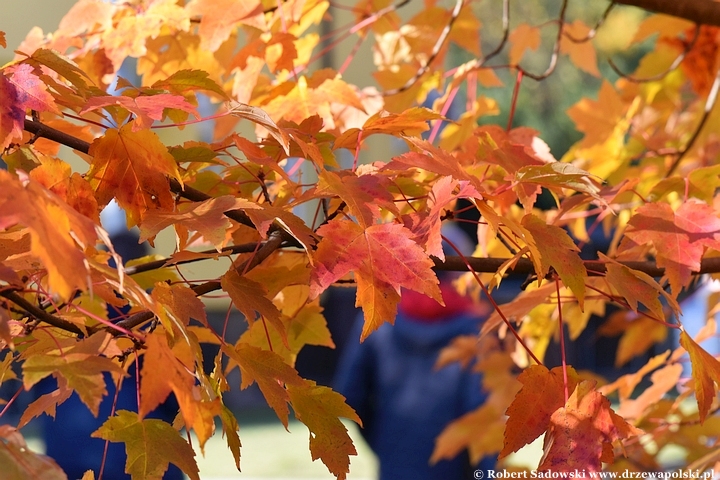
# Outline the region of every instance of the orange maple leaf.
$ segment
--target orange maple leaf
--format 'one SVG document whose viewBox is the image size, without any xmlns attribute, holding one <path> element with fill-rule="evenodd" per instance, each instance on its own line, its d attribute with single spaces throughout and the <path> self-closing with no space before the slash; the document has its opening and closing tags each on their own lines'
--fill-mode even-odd
<svg viewBox="0 0 720 480">
<path fill-rule="evenodd" d="M 59 349 L 28 357 L 23 364 L 23 385 L 28 390 L 44 378 L 52 374 L 62 376 L 68 388 L 75 390 L 82 401 L 94 415 L 98 415 L 100 403 L 107 392 L 104 372 L 108 372 L 118 375 L 126 374 L 114 361 L 98 354 L 105 343 L 107 332 L 96 334 L 86 339 L 76 343 L 71 347 L 63 350 Z"/>
<path fill-rule="evenodd" d="M 227 195 L 191 204 L 178 213 L 153 210 L 147 212 L 140 226 L 140 243 L 150 238 L 151 244 L 155 236 L 162 230 L 171 225 L 180 226 L 199 233 L 219 251 L 225 246 L 229 239 L 226 233 L 232 224 L 224 213 L 231 210 L 236 210 L 244 208 L 261 208 L 252 202 Z"/>
<path fill-rule="evenodd" d="M 597 101 L 584 98 L 567 110 L 567 114 L 575 123 L 577 129 L 585 134 L 581 146 L 591 146 L 605 141 L 613 134 L 616 128 L 623 118 L 628 107 L 609 81 L 603 81 L 599 91 Z"/>
<path fill-rule="evenodd" d="M 293 386 L 301 387 L 305 385 L 305 381 L 300 377 L 295 369 L 284 362 L 282 358 L 273 352 L 242 343 L 238 343 L 235 347 L 224 347 L 223 351 L 239 366 L 241 373 L 241 389 L 245 389 L 256 382 L 266 400 L 286 428 L 288 424 L 289 409 L 287 403 L 291 400 L 286 387 Z"/>
<path fill-rule="evenodd" d="M 657 265 L 666 269 L 665 273 L 675 294 L 679 293 L 690 281 L 692 272 L 700 270 L 700 262 L 706 246 L 720 251 L 720 219 L 709 205 L 698 200 L 691 199 L 684 203 L 674 212 L 668 203 L 649 203 L 641 206 L 630 220 L 623 240 L 618 251 L 620 253 L 636 244 L 652 244 L 657 252 Z"/>
<path fill-rule="evenodd" d="M 453 459 L 466 448 L 468 449 L 473 463 L 479 462 L 483 457 L 496 453 L 502 441 L 505 425 L 502 417 L 493 405 L 485 404 L 473 411 L 466 414 L 449 424 L 436 439 L 435 447 L 430 460 L 431 465 L 443 459 Z M 478 434 L 481 430 L 482 434 Z"/>
<path fill-rule="evenodd" d="M 70 206 L 80 213 L 100 224 L 99 208 L 91 186 L 79 173 L 71 171 L 70 165 L 58 159 L 39 154 L 38 157 L 42 164 L 31 170 L 29 176 L 65 201 Z"/>
<path fill-rule="evenodd" d="M 66 380 L 61 376 L 57 376 L 58 388 L 52 392 L 42 395 L 36 400 L 29 404 L 23 413 L 18 423 L 18 428 L 21 428 L 34 418 L 39 416 L 43 413 L 55 418 L 57 406 L 66 401 L 72 395 L 73 390 L 68 388 Z"/>
<path fill-rule="evenodd" d="M 540 365 L 532 365 L 524 370 L 516 379 L 524 385 L 517 394 L 505 413 L 508 417 L 505 432 L 504 446 L 499 455 L 499 459 L 504 457 L 530 443 L 548 429 L 552 414 L 564 404 L 564 386 L 562 367 L 556 367 L 550 370 Z M 577 373 L 570 367 L 568 371 L 568 392 L 574 391 L 579 379 Z"/>
<path fill-rule="evenodd" d="M 1 425 L 0 430 L 0 463 L 2 463 L 4 472 L 11 478 L 25 479 L 26 478 L 56 480 L 68 478 L 63 471 L 51 457 L 33 452 L 27 445 L 24 438 L 16 428 L 9 425 Z"/>
<path fill-rule="evenodd" d="M 143 419 L 135 413 L 124 410 L 119 410 L 114 417 L 108 419 L 99 429 L 92 433 L 91 437 L 104 439 L 113 442 L 124 442 L 127 456 L 125 471 L 134 478 L 162 478 L 170 463 L 174 464 L 193 480 L 200 480 L 198 467 L 195 458 L 195 453 L 192 448 L 182 436 L 169 424 L 161 420 L 153 419 Z"/>
<path fill-rule="evenodd" d="M 450 176 L 440 178 L 433 186 L 428 199 L 429 211 L 415 212 L 403 217 L 406 226 L 416 235 L 415 240 L 421 245 L 426 245 L 426 253 L 445 261 L 445 253 L 442 246 L 441 217 L 450 204 L 459 198 L 482 198 L 476 189 L 466 181 L 459 182 Z M 448 252 L 452 255 L 458 254 L 455 252 Z"/>
<path fill-rule="evenodd" d="M 305 380 L 302 386 L 288 385 L 287 389 L 296 418 L 307 426 L 310 432 L 310 451 L 313 460 L 320 459 L 338 480 L 344 480 L 349 472 L 350 461 L 349 455 L 357 455 L 357 451 L 345 427 L 338 417 L 347 418 L 362 426 L 362 422 L 353 409 L 345 403 L 344 397 L 327 387 L 317 385 L 313 382 Z"/>
<path fill-rule="evenodd" d="M 75 211 L 58 197 L 30 178 L 19 179 L 4 171 L 0 172 L 0 230 L 18 224 L 28 227 L 32 239 L 31 249 L 33 254 L 40 258 L 48 271 L 48 281 L 51 289 L 65 299 L 69 298 L 76 289 L 86 289 L 89 283 L 88 263 L 82 249 L 96 245 L 98 238 L 95 225 L 91 220 Z"/>
<path fill-rule="evenodd" d="M 611 464 L 613 460 L 611 445 L 613 441 L 641 434 L 642 431 L 629 424 L 611 410 L 609 400 L 596 390 L 594 381 L 581 381 L 565 405 L 555 411 L 550 418 L 550 425 L 545 437 L 543 457 L 538 468 L 539 471 L 565 472 L 576 471 L 596 472 L 601 470 L 603 461 Z"/>
<path fill-rule="evenodd" d="M 590 29 L 585 23 L 580 20 L 576 20 L 572 23 L 567 23 L 563 24 L 563 33 L 560 43 L 560 52 L 569 56 L 571 61 L 580 69 L 596 77 L 600 77 L 600 73 L 597 66 L 597 57 L 595 49 L 591 42 L 587 37 Z M 576 41 L 585 39 L 584 41 Z"/>
<path fill-rule="evenodd" d="M 645 273 L 622 265 L 613 261 L 601 253 L 600 258 L 607 262 L 607 269 L 606 278 L 610 285 L 624 297 L 632 310 L 637 312 L 639 301 L 658 319 L 664 319 L 665 315 L 659 296 L 670 305 L 676 315 L 680 315 L 680 308 L 675 298 L 670 295 L 651 277 Z"/>
<path fill-rule="evenodd" d="M 538 278 L 544 278 L 551 266 L 555 269 L 563 282 L 575 295 L 582 309 L 584 301 L 586 269 L 578 254 L 579 250 L 565 230 L 559 227 L 547 224 L 533 214 L 523 216 L 522 226 L 530 232 L 539 251 L 541 256 L 540 260 L 541 270 L 537 272 Z"/>
<path fill-rule="evenodd" d="M 412 233 L 403 226 L 396 224 L 373 225 L 365 229 L 350 220 L 336 219 L 320 228 L 317 233 L 323 237 L 315 253 L 316 267 L 312 272 L 311 287 L 311 298 L 315 298 L 331 284 L 351 271 L 354 272 L 358 287 L 356 305 L 362 306 L 365 316 L 365 323 L 362 334 L 362 340 L 384 322 L 394 322 L 401 287 L 424 293 L 442 304 L 437 278 L 432 271 L 433 263 L 419 245 L 411 240 Z"/>
<path fill-rule="evenodd" d="M 227 40 L 234 29 L 240 24 L 251 26 L 261 30 L 265 30 L 265 20 L 262 8 L 262 3 L 258 0 L 250 0 L 239 2 L 235 0 L 193 0 L 185 7 L 189 16 L 201 16 L 200 25 L 198 32 L 201 39 L 201 44 L 203 48 L 212 52 L 216 51 L 223 42 Z"/>
<path fill-rule="evenodd" d="M 510 34 L 508 39 L 511 46 L 509 54 L 510 64 L 515 65 L 519 64 L 524 54 L 528 49 L 536 52 L 540 45 L 541 40 L 539 28 L 531 26 L 525 23 L 523 23 L 516 26 Z"/>
<path fill-rule="evenodd" d="M 194 106 L 187 101 L 183 96 L 173 94 L 161 93 L 160 94 L 148 96 L 137 96 L 135 99 L 127 96 L 102 96 L 94 97 L 87 101 L 84 108 L 79 112 L 81 115 L 108 106 L 119 106 L 136 115 L 135 121 L 132 124 L 132 131 L 135 132 L 152 127 L 153 121 L 162 121 L 166 116 L 166 110 L 178 110 L 194 114 L 198 119 L 200 116 Z"/>
<path fill-rule="evenodd" d="M 98 203 L 104 207 L 114 196 L 119 205 L 127 211 L 129 226 L 138 224 L 147 210 L 152 209 L 171 210 L 174 204 L 166 174 L 182 181 L 176 163 L 156 134 L 148 130 L 133 131 L 133 121 L 118 129 L 108 129 L 104 136 L 98 138 L 91 144 L 89 154 L 94 157 L 87 175 L 88 179 L 95 190 Z"/>
<path fill-rule="evenodd" d="M 705 420 L 716 394 L 716 389 L 715 384 L 720 385 L 720 362 L 706 351 L 699 345 L 683 330 L 680 334 L 680 345 L 688 352 L 692 366 L 692 376 L 694 380 L 695 393 L 698 405 L 698 411 L 701 424 Z"/>
<path fill-rule="evenodd" d="M 177 343 L 174 349 L 169 346 L 165 333 L 161 331 L 147 336 L 145 344 L 147 349 L 144 358 L 141 372 L 140 391 L 140 402 L 138 414 L 141 419 L 166 400 L 171 391 L 175 393 L 183 413 L 187 412 L 189 403 L 192 399 L 192 390 L 194 383 L 194 378 L 188 369 L 193 369 L 194 359 L 188 348 L 182 348 L 187 344 Z M 186 420 L 186 424 L 192 425 L 192 422 Z"/>
<path fill-rule="evenodd" d="M 256 312 L 273 325 L 280 335 L 286 347 L 288 345 L 285 327 L 280 318 L 280 312 L 267 295 L 267 290 L 264 285 L 239 274 L 235 268 L 231 268 L 221 279 L 221 286 L 229 295 L 236 308 L 242 312 L 250 325 L 256 320 Z"/>
<path fill-rule="evenodd" d="M 316 188 L 318 195 L 337 195 L 346 203 L 350 212 L 364 228 L 371 225 L 380 218 L 380 206 L 394 213 L 398 212 L 394 199 L 388 190 L 389 183 L 383 177 L 375 175 L 364 175 L 360 176 L 345 172 L 341 174 L 323 170 L 319 175 L 319 180 Z"/>
</svg>

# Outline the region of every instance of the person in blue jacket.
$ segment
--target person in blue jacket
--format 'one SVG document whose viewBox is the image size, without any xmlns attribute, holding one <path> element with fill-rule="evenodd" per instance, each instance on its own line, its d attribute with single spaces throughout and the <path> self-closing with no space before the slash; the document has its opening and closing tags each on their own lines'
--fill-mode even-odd
<svg viewBox="0 0 720 480">
<path fill-rule="evenodd" d="M 368 336 L 363 343 L 358 342 L 363 320 L 356 321 L 355 341 L 349 341 L 341 358 L 336 377 L 335 388 L 357 412 L 363 423 L 362 435 L 379 459 L 379 480 L 427 479 L 448 480 L 473 478 L 474 469 L 493 469 L 493 459 L 484 459 L 480 465 L 471 465 L 466 452 L 451 460 L 442 460 L 433 465 L 429 464 L 436 438 L 450 422 L 482 405 L 486 399 L 481 384 L 481 375 L 455 363 L 438 370 L 435 365 L 439 353 L 455 336 L 478 333 L 483 317 L 467 297 L 461 297 L 451 284 L 453 274 L 443 271 L 439 276 L 445 307 L 424 295 L 407 290 L 403 291 L 394 326 L 387 323 Z M 451 242 L 468 244 L 469 240 L 459 231 L 453 231 Z M 449 236 L 448 230 L 443 230 L 443 235 Z"/>
</svg>

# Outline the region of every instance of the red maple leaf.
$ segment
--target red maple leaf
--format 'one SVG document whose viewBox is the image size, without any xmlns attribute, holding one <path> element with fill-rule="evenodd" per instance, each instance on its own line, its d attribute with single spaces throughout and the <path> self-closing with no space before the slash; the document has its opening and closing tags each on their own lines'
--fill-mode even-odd
<svg viewBox="0 0 720 480">
<path fill-rule="evenodd" d="M 666 269 L 665 273 L 675 294 L 690 283 L 691 272 L 700 270 L 700 261 L 704 252 L 704 246 L 720 251 L 720 220 L 713 209 L 705 203 L 692 199 L 684 203 L 674 213 L 668 203 L 652 203 L 641 206 L 630 220 L 623 241 L 620 246 L 619 252 L 629 249 L 635 244 L 652 244 L 657 253 L 657 265 Z"/>
</svg>

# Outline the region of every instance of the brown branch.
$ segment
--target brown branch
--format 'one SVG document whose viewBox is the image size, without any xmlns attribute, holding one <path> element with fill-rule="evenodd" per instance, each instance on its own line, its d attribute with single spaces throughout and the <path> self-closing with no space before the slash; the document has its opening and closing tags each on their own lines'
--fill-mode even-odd
<svg viewBox="0 0 720 480">
<path fill-rule="evenodd" d="M 568 0 L 563 0 L 558 18 L 558 31 L 551 55 L 550 62 L 547 68 L 543 73 L 538 75 L 530 73 L 517 65 L 517 69 L 530 78 L 537 81 L 543 80 L 551 75 L 556 68 L 560 52 L 561 41 L 564 33 L 565 19 L 568 4 Z"/>
<path fill-rule="evenodd" d="M 615 3 L 620 4 L 638 7 L 650 11 L 685 19 L 700 24 L 720 26 L 720 3 L 709 0 L 615 0 Z"/>
<path fill-rule="evenodd" d="M 132 275 L 165 267 L 190 263 L 205 260 L 205 256 L 196 258 L 178 261 L 173 261 L 172 258 L 167 258 L 144 263 L 125 268 L 125 274 Z M 245 244 L 234 245 L 222 248 L 219 253 L 216 249 L 203 250 L 195 253 L 206 255 L 226 255 L 242 253 L 251 253 L 257 249 L 257 243 L 247 243 Z"/>
<path fill-rule="evenodd" d="M 700 35 L 700 24 L 696 24 L 695 34 L 692 40 L 685 46 L 684 51 L 679 54 L 672 63 L 665 71 L 649 77 L 640 78 L 624 73 L 620 69 L 611 58 L 608 58 L 608 64 L 615 73 L 631 82 L 637 83 L 641 83 L 661 80 L 671 72 L 678 68 L 687 55 L 693 48 Z"/>
<path fill-rule="evenodd" d="M 25 130 L 37 136 L 51 140 L 79 151 L 86 154 L 89 154 L 90 143 L 84 141 L 66 133 L 46 125 L 40 122 L 26 118 L 24 125 Z M 200 202 L 212 199 L 213 197 L 201 191 L 185 185 L 181 185 L 180 182 L 173 178 L 169 178 L 169 185 L 172 192 L 188 200 Z M 255 226 L 249 217 L 242 210 L 233 210 L 223 213 L 229 218 L 243 225 L 255 228 Z M 302 247 L 296 239 L 283 231 L 284 239 L 291 246 Z M 275 230 L 278 228 L 273 225 L 270 230 Z"/>
<path fill-rule="evenodd" d="M 263 261 L 275 251 L 282 246 L 284 239 L 281 231 L 277 231 L 269 234 L 267 241 L 262 244 L 253 257 L 235 268 L 240 274 L 245 273 L 259 264 Z M 127 318 L 116 323 L 115 325 L 123 329 L 130 330 L 141 325 L 154 317 L 154 313 L 150 311 L 144 311 L 135 314 Z M 222 288 L 220 281 L 212 281 L 191 287 L 196 295 L 200 296 Z M 108 331 L 114 335 L 120 334 L 119 329 L 108 328 Z"/>
<path fill-rule="evenodd" d="M 404 85 L 398 88 L 386 91 L 381 94 L 384 96 L 392 96 L 404 92 L 413 86 L 429 69 L 432 63 L 438 55 L 449 37 L 452 27 L 459 15 L 465 0 L 456 0 L 450 19 L 436 41 L 426 62 L 415 73 L 411 79 L 407 81 Z"/>
<path fill-rule="evenodd" d="M 447 256 L 444 262 L 434 258 L 436 270 L 447 271 L 469 271 L 465 261 L 478 273 L 495 273 L 509 258 L 488 258 L 466 257 L 464 261 L 461 256 Z M 665 273 L 665 269 L 657 266 L 654 262 L 646 261 L 620 261 L 619 263 L 629 268 L 643 272 L 653 277 L 662 277 Z M 697 275 L 715 273 L 720 273 L 720 257 L 702 259 L 700 269 L 692 274 Z M 530 259 L 520 258 L 514 267 L 508 270 L 508 274 L 532 274 L 536 272 Z M 590 276 L 598 275 L 606 271 L 606 263 L 598 260 L 584 260 L 584 264 Z"/>
<path fill-rule="evenodd" d="M 0 295 L 17 305 L 31 316 L 38 320 L 58 328 L 80 335 L 86 333 L 75 324 L 64 319 L 51 314 L 42 309 L 26 299 L 13 290 L 2 290 Z"/>
</svg>

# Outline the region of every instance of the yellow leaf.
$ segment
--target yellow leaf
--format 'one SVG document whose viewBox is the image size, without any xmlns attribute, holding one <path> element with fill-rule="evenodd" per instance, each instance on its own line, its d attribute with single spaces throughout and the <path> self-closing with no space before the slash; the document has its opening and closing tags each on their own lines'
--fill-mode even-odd
<svg viewBox="0 0 720 480">
<path fill-rule="evenodd" d="M 200 480 L 198 467 L 195 458 L 195 453 L 192 448 L 176 429 L 165 422 L 155 419 L 142 419 L 135 413 L 124 410 L 119 410 L 114 417 L 110 418 L 90 436 L 115 442 L 124 442 L 127 455 L 125 471 L 135 479 L 161 478 L 167 470 L 170 462 L 174 464 L 193 480 Z"/>
<path fill-rule="evenodd" d="M 692 367 L 692 376 L 695 382 L 695 393 L 697 400 L 699 412 L 699 416 L 701 423 L 705 420 L 716 394 L 716 385 L 720 385 L 720 362 L 706 351 L 699 345 L 683 330 L 680 334 L 680 344 L 689 354 Z"/>
</svg>

